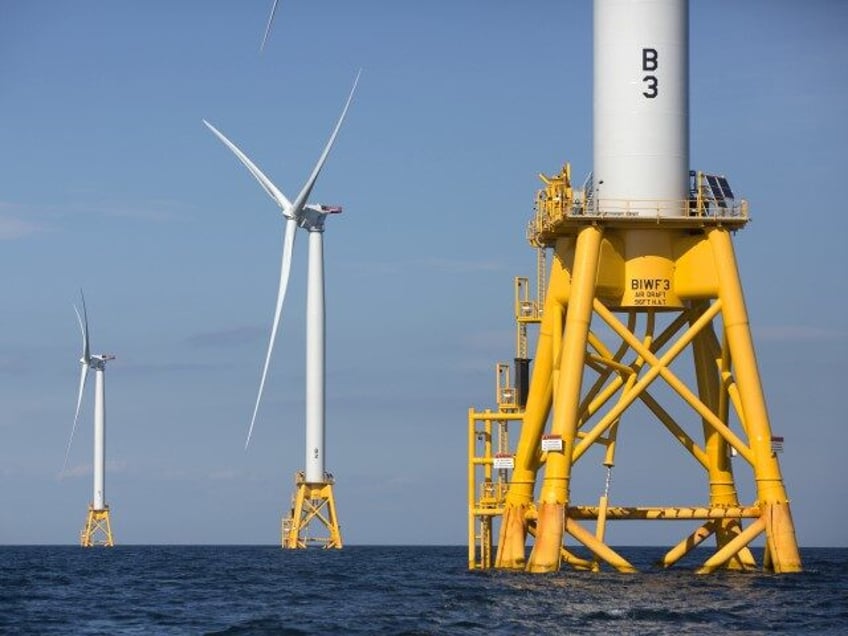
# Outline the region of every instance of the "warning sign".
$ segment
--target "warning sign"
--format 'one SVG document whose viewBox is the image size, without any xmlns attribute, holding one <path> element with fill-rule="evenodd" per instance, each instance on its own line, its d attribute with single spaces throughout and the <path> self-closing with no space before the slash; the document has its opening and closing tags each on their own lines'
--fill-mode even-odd
<svg viewBox="0 0 848 636">
<path fill-rule="evenodd" d="M 514 468 L 514 459 L 512 455 L 506 454 L 496 454 L 493 459 L 493 465 L 494 469 L 499 470 L 506 469 L 510 470 Z"/>
<path fill-rule="evenodd" d="M 541 451 L 562 451 L 563 447 L 563 441 L 560 435 L 543 435 L 541 441 Z"/>
</svg>

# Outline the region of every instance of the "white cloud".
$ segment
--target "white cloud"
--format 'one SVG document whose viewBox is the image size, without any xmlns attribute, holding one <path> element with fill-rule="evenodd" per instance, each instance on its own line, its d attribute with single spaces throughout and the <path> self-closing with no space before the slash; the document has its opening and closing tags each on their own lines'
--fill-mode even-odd
<svg viewBox="0 0 848 636">
<path fill-rule="evenodd" d="M 24 221 L 14 217 L 4 216 L 0 216 L 0 240 L 16 240 L 40 232 L 45 231 L 45 227 L 41 225 Z"/>
<path fill-rule="evenodd" d="M 125 218 L 160 222 L 171 220 L 179 216 L 183 205 L 174 201 L 160 200 L 153 200 L 134 204 L 107 204 L 101 203 L 85 208 L 89 211 L 109 217 Z"/>
<path fill-rule="evenodd" d="M 60 204 L 48 204 L 38 205 L 22 204 L 0 201 L 0 240 L 15 240 L 34 234 L 51 230 L 64 219 L 92 216 L 123 218 L 153 222 L 163 222 L 186 216 L 186 210 L 191 207 L 176 201 L 154 199 L 147 201 L 111 203 L 102 201 L 82 202 L 78 201 Z"/>
</svg>

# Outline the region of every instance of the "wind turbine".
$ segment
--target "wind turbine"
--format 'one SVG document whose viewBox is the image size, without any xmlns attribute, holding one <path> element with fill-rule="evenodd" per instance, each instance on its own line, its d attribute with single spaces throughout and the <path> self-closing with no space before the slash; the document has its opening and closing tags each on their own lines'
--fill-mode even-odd
<svg viewBox="0 0 848 636">
<path fill-rule="evenodd" d="M 297 227 L 308 231 L 308 269 L 306 339 L 306 443 L 305 470 L 296 476 L 296 489 L 290 517 L 283 521 L 282 547 L 301 548 L 313 541 L 323 543 L 326 548 L 342 548 L 332 488 L 335 479 L 325 471 L 324 456 L 325 426 L 325 319 L 323 253 L 323 232 L 327 215 L 342 212 L 341 207 L 306 203 L 345 118 L 359 80 L 361 70 L 356 77 L 341 114 L 308 180 L 292 203 L 240 149 L 205 119 L 204 124 L 233 152 L 281 209 L 285 222 L 280 279 L 273 323 L 257 396 L 245 446 L 249 444 L 263 393 L 287 289 Z M 305 530 L 312 519 L 318 519 L 327 529 L 328 537 L 320 539 L 310 538 Z M 325 505 L 327 514 L 321 514 Z"/>
<path fill-rule="evenodd" d="M 110 522 L 109 507 L 105 503 L 105 371 L 106 363 L 116 358 L 109 354 L 90 354 L 89 332 L 86 307 L 83 293 L 80 289 L 82 314 L 74 304 L 74 309 L 83 339 L 83 351 L 80 359 L 81 369 L 77 403 L 71 435 L 66 449 L 63 474 L 66 468 L 69 454 L 77 424 L 89 370 L 94 368 L 95 374 L 93 480 L 93 498 L 88 510 L 86 522 L 80 538 L 82 546 L 104 545 L 110 547 L 114 545 Z"/>
</svg>

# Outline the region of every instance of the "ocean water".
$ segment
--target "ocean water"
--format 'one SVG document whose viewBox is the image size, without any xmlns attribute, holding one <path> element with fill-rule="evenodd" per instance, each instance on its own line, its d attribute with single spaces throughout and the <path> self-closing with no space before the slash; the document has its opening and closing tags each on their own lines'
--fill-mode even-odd
<svg viewBox="0 0 848 636">
<path fill-rule="evenodd" d="M 466 569 L 466 547 L 347 547 L 340 551 L 289 551 L 263 546 L 129 546 L 87 550 L 74 546 L 0 547 L 0 634 L 654 634 L 774 634 L 848 634 L 848 549 L 802 549 L 805 572 L 793 575 L 724 572 L 703 577 L 694 574 L 695 563 L 663 572 L 650 567 L 663 550 L 655 548 L 621 549 L 642 572 L 638 574 L 560 572 L 548 575 L 493 571 L 472 573 Z"/>
</svg>

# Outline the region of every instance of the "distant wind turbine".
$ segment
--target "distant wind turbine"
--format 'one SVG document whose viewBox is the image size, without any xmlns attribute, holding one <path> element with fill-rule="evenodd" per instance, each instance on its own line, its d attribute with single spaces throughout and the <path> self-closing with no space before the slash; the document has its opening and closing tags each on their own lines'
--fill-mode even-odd
<svg viewBox="0 0 848 636">
<path fill-rule="evenodd" d="M 105 503 L 105 365 L 116 357 L 109 354 L 90 354 L 90 348 L 87 312 L 83 293 L 80 289 L 82 312 L 74 304 L 74 309 L 83 339 L 83 351 L 80 359 L 81 369 L 77 404 L 71 433 L 66 450 L 63 468 L 63 475 L 67 467 L 67 463 L 77 424 L 89 369 L 95 369 L 94 438 L 93 469 L 93 498 L 89 508 L 86 524 L 81 535 L 82 546 L 88 547 L 97 543 L 97 534 L 102 532 L 103 538 L 99 544 L 113 546 L 108 507 Z"/>
<path fill-rule="evenodd" d="M 289 280 L 296 231 L 299 226 L 309 232 L 306 341 L 306 457 L 305 478 L 299 477 L 296 501 L 300 502 L 292 509 L 300 511 L 304 500 L 305 484 L 312 484 L 312 494 L 319 491 L 326 494 L 311 497 L 307 506 L 319 500 L 329 504 L 330 512 L 326 517 L 316 514 L 304 513 L 302 527 L 300 520 L 294 520 L 291 543 L 285 547 L 306 547 L 298 538 L 298 533 L 313 518 L 319 518 L 330 530 L 330 538 L 324 547 L 342 547 L 332 495 L 332 478 L 324 470 L 325 392 L 325 320 L 323 254 L 323 234 L 326 217 L 330 214 L 341 212 L 341 207 L 307 203 L 316 180 L 329 154 L 352 101 L 361 72 L 356 77 L 341 114 L 310 176 L 292 203 L 242 151 L 210 123 L 204 120 L 207 127 L 233 152 L 281 209 L 285 220 L 280 280 L 270 338 L 245 447 L 249 445 L 263 393 Z"/>
</svg>

